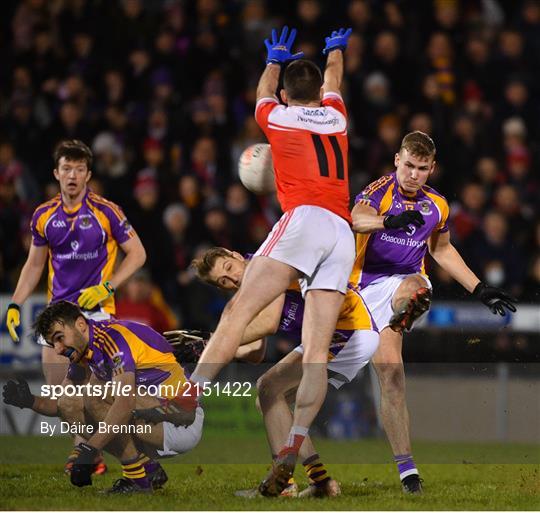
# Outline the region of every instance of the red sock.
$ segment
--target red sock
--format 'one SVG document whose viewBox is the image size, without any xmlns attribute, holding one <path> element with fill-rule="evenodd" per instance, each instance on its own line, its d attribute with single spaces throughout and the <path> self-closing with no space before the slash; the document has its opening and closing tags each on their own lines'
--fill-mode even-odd
<svg viewBox="0 0 540 513">
<path fill-rule="evenodd" d="M 200 390 L 198 385 L 191 382 L 192 381 L 188 381 L 183 384 L 182 388 L 177 396 L 170 401 L 171 404 L 176 404 L 183 409 L 188 411 L 195 410 L 198 405 L 198 398 Z"/>
<path fill-rule="evenodd" d="M 306 436 L 299 434 L 294 434 L 289 440 L 286 446 L 285 445 L 279 453 L 277 458 L 282 457 L 288 454 L 293 454 L 298 455 L 301 446 Z"/>
</svg>

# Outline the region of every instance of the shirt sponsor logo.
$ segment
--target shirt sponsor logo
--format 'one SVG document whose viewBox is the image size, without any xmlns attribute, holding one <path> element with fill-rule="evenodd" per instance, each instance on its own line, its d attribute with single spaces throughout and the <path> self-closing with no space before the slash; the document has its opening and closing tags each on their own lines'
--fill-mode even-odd
<svg viewBox="0 0 540 513">
<path fill-rule="evenodd" d="M 57 228 L 67 228 L 65 221 L 61 220 L 53 220 L 52 223 L 52 227 Z"/>
<path fill-rule="evenodd" d="M 282 318 L 280 326 L 280 329 L 286 330 L 296 319 L 297 310 L 299 305 L 295 302 L 291 302 L 291 303 L 287 312 L 287 315 Z"/>
<path fill-rule="evenodd" d="M 302 108 L 302 114 L 306 116 L 315 116 L 324 117 L 326 113 L 323 109 L 312 109 Z"/>
<path fill-rule="evenodd" d="M 324 125 L 337 126 L 340 122 L 341 121 L 337 118 L 333 118 L 322 121 L 315 119 L 307 117 L 302 117 L 301 115 L 297 115 L 297 120 L 302 123 L 308 123 L 319 125 Z"/>
<path fill-rule="evenodd" d="M 421 247 L 425 245 L 426 241 L 424 240 L 418 240 L 410 239 L 394 236 L 388 234 L 383 232 L 381 235 L 380 240 L 390 243 L 408 247 Z"/>
<path fill-rule="evenodd" d="M 80 253 L 74 252 L 72 253 L 56 254 L 54 258 L 58 260 L 92 260 L 98 258 L 98 250 L 92 252 Z"/>
</svg>

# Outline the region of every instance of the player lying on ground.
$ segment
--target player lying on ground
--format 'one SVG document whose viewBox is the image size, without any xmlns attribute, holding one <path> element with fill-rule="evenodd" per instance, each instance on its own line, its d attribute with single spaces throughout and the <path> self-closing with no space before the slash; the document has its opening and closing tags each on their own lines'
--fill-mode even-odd
<svg viewBox="0 0 540 513">
<path fill-rule="evenodd" d="M 80 427 L 80 434 L 86 441 L 75 446 L 70 476 L 72 484 L 79 486 L 92 485 L 91 476 L 99 450 L 106 450 L 122 463 L 123 477 L 115 482 L 109 493 L 151 492 L 152 488 L 160 486 L 167 480 L 166 474 L 154 458 L 172 456 L 189 451 L 197 445 L 201 437 L 204 414 L 200 407 L 190 415 L 188 428 L 164 422 L 154 426 L 133 423 L 132 412 L 134 408 L 149 408 L 160 404 L 160 397 L 149 395 L 158 391 L 173 397 L 185 381 L 183 369 L 174 357 L 172 348 L 165 338 L 147 326 L 136 322 L 115 320 L 93 321 L 85 318 L 76 304 L 62 301 L 47 307 L 36 320 L 36 329 L 57 353 L 69 358 L 71 364 L 63 386 L 90 383 L 93 391 L 103 392 L 94 396 L 87 394 L 82 397 L 63 396 L 56 400 L 31 394 L 27 383 L 9 381 L 4 388 L 4 402 L 15 406 L 31 408 L 40 414 L 59 417 L 73 425 Z"/>
<path fill-rule="evenodd" d="M 298 342 L 300 345 L 259 378 L 257 384 L 259 404 L 263 415 L 269 443 L 274 459 L 286 439 L 292 424 L 292 416 L 290 406 L 294 403 L 295 393 L 302 376 L 302 354 L 301 335 L 305 304 L 298 287 L 298 282 L 293 282 L 288 290 L 262 311 L 258 315 L 246 329 L 243 342 L 249 345 L 250 337 L 262 337 L 279 332 Z M 351 381 L 368 362 L 378 346 L 378 332 L 361 297 L 352 290 L 348 290 L 338 318 L 336 329 L 328 352 L 328 382 L 337 389 Z M 249 261 L 238 253 L 220 247 L 210 249 L 199 259 L 193 262 L 199 278 L 224 290 L 237 291 L 242 282 Z M 338 483 L 329 476 L 308 435 L 300 448 L 299 456 L 310 479 L 310 486 L 300 493 L 300 497 L 317 496 L 334 496 L 340 493 Z M 254 496 L 259 493 L 257 487 L 239 495 Z M 288 495 L 294 495 L 294 488 L 290 486 L 283 491 Z M 169 337 L 177 339 L 172 331 Z M 203 345 L 201 340 L 199 348 Z"/>
<path fill-rule="evenodd" d="M 272 41 L 265 42 L 268 51 L 267 64 L 258 84 L 255 118 L 270 141 L 279 199 L 284 214 L 252 259 L 238 292 L 225 308 L 218 325 L 184 391 L 169 404 L 170 411 L 192 409 L 197 405 L 197 391 L 202 392 L 205 383 L 211 382 L 236 353 L 248 324 L 266 307 L 287 290 L 291 282 L 300 279 L 305 297 L 305 310 L 302 335 L 304 349 L 302 378 L 296 395 L 293 426 L 272 467 L 271 473 L 261 484 L 262 494 L 278 496 L 292 476 L 301 445 L 326 396 L 327 384 L 327 355 L 345 293 L 354 258 L 354 238 L 350 229 L 347 153 L 348 149 L 346 108 L 339 93 L 343 74 L 343 54 L 351 30 L 335 32 L 327 38 L 324 52 L 327 56 L 324 80 L 318 67 L 310 61 L 299 59 L 303 55 L 291 53 L 296 33 L 284 27 L 279 40 L 276 31 L 272 31 Z M 286 106 L 280 104 L 276 96 L 282 66 L 284 89 L 279 93 Z"/>
<path fill-rule="evenodd" d="M 447 223 L 449 208 L 444 196 L 425 184 L 435 168 L 435 145 L 429 136 L 421 132 L 414 132 L 405 136 L 395 159 L 396 171 L 368 185 L 356 198 L 356 204 L 352 212 L 353 228 L 357 233 L 357 255 L 351 279 L 358 287 L 373 316 L 380 331 L 380 345 L 372 360 L 381 384 L 381 418 L 388 437 L 405 491 L 421 492 L 421 483 L 412 455 L 409 431 L 409 420 L 405 396 L 405 379 L 402 355 L 403 330 L 411 330 L 414 323 L 430 306 L 432 286 L 425 272 L 424 260 L 428 250 L 435 261 L 466 289 L 487 306 L 495 314 L 505 315 L 505 309 L 514 313 L 516 300 L 500 289 L 486 285 L 474 274 L 451 243 Z"/>
</svg>

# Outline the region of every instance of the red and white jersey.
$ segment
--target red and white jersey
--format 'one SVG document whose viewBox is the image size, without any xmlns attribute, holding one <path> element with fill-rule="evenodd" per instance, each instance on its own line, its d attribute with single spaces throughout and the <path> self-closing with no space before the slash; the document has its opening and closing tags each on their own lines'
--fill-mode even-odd
<svg viewBox="0 0 540 513">
<path fill-rule="evenodd" d="M 342 97 L 336 93 L 325 93 L 320 107 L 288 106 L 280 105 L 275 97 L 262 98 L 256 104 L 255 119 L 266 135 L 271 147 L 276 183 L 278 200 L 284 212 L 301 205 L 315 205 L 331 211 L 350 222 L 349 201 L 348 166 L 347 112 Z"/>
</svg>

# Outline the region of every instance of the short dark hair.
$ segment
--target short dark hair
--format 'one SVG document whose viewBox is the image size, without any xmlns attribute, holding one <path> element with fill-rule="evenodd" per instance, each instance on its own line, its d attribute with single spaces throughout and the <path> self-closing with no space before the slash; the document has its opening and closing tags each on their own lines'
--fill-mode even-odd
<svg viewBox="0 0 540 513">
<path fill-rule="evenodd" d="M 319 67 L 309 60 L 299 59 L 290 63 L 285 69 L 283 77 L 283 85 L 288 98 L 295 101 L 306 102 L 318 101 L 320 98 L 320 89 L 323 84 L 323 79 Z"/>
<path fill-rule="evenodd" d="M 407 134 L 403 139 L 401 145 L 399 152 L 405 149 L 412 155 L 419 158 L 430 158 L 435 156 L 436 152 L 436 147 L 431 137 L 425 133 L 417 130 Z"/>
<path fill-rule="evenodd" d="M 199 258 L 195 259 L 191 262 L 191 266 L 195 269 L 197 277 L 201 280 L 212 285 L 217 285 L 209 276 L 218 258 L 223 257 L 228 257 L 232 256 L 232 252 L 226 248 L 220 247 L 213 247 L 204 252 L 204 254 Z"/>
<path fill-rule="evenodd" d="M 55 322 L 61 322 L 70 326 L 74 325 L 76 320 L 83 315 L 79 307 L 75 303 L 63 300 L 49 305 L 38 315 L 38 316 L 33 326 L 37 338 L 40 334 L 44 338 L 46 338 Z"/>
<path fill-rule="evenodd" d="M 64 140 L 56 145 L 53 156 L 56 169 L 58 166 L 59 160 L 64 156 L 66 160 L 73 161 L 78 161 L 83 160 L 86 162 L 88 170 L 91 170 L 93 160 L 93 156 L 91 150 L 86 144 L 79 140 L 73 139 L 75 140 Z"/>
</svg>

